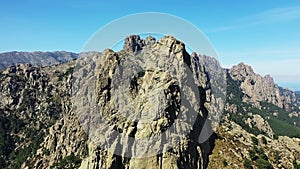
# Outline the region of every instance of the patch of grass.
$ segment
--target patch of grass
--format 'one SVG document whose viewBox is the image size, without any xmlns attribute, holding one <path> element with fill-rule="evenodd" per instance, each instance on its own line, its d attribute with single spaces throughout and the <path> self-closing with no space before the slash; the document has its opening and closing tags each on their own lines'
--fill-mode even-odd
<svg viewBox="0 0 300 169">
<path fill-rule="evenodd" d="M 88 157 L 89 155 L 89 151 L 88 144 L 86 144 L 85 147 L 83 154 L 83 157 Z"/>
<path fill-rule="evenodd" d="M 274 156 L 274 157 L 277 163 L 280 159 L 279 151 L 275 151 Z"/>
</svg>

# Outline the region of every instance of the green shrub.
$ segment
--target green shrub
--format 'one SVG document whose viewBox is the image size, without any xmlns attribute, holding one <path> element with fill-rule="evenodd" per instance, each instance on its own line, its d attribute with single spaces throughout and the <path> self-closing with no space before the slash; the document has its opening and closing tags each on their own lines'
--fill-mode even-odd
<svg viewBox="0 0 300 169">
<path fill-rule="evenodd" d="M 253 145 L 258 145 L 258 139 L 257 138 L 252 136 L 251 138 Z"/>
<path fill-rule="evenodd" d="M 43 152 L 43 154 L 48 155 L 46 156 L 50 155 L 50 151 L 48 149 L 44 149 Z"/>
<path fill-rule="evenodd" d="M 251 163 L 248 159 L 244 159 L 244 164 L 243 162 L 245 169 L 253 169 L 253 167 Z"/>
<path fill-rule="evenodd" d="M 262 137 L 262 143 L 266 145 L 267 143 L 267 141 L 265 137 Z"/>
<path fill-rule="evenodd" d="M 295 169 L 300 169 L 300 164 L 297 163 L 296 159 L 293 160 L 293 165 Z"/>
<path fill-rule="evenodd" d="M 258 159 L 257 161 L 257 165 L 259 169 L 272 169 L 273 168 L 271 164 L 270 165 L 269 161 L 262 159 Z"/>
<path fill-rule="evenodd" d="M 226 167 L 228 164 L 226 160 L 227 159 L 223 159 L 223 161 L 222 161 L 224 166 Z"/>
<path fill-rule="evenodd" d="M 85 157 L 89 156 L 89 151 L 88 144 L 86 144 L 85 147 L 83 154 L 83 157 Z"/>
<path fill-rule="evenodd" d="M 261 159 L 268 160 L 268 158 L 266 154 L 265 153 L 261 153 L 260 155 L 259 153 L 259 158 Z"/>
<path fill-rule="evenodd" d="M 64 168 L 72 169 L 76 168 L 80 165 L 82 160 L 78 157 L 73 154 L 71 154 L 60 161 L 56 163 L 53 164 L 50 168 L 52 169 L 56 167 L 59 168 L 61 168 L 66 169 Z"/>
<path fill-rule="evenodd" d="M 275 151 L 275 153 L 274 157 L 277 163 L 280 159 L 280 156 L 278 151 Z"/>
<path fill-rule="evenodd" d="M 251 160 L 255 161 L 257 159 L 256 152 L 253 150 L 248 150 L 249 155 L 251 159 Z"/>
</svg>

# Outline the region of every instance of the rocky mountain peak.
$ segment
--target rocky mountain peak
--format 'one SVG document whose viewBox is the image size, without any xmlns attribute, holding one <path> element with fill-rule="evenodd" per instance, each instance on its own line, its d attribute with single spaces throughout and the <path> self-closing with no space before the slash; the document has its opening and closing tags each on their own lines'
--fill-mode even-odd
<svg viewBox="0 0 300 169">
<path fill-rule="evenodd" d="M 265 81 L 271 85 L 276 85 L 273 78 L 268 74 L 269 75 L 265 75 L 264 77 Z"/>
<path fill-rule="evenodd" d="M 292 94 L 288 94 L 289 92 L 282 92 L 277 84 L 275 83 L 273 78 L 269 75 L 262 76 L 255 73 L 252 67 L 243 63 L 241 63 L 232 67 L 229 72 L 232 78 L 240 83 L 240 87 L 244 95 L 243 101 L 250 102 L 259 107 L 260 107 L 260 102 L 266 102 L 271 103 L 281 108 L 283 108 L 287 111 L 292 111 L 291 104 L 295 106 L 297 105 L 296 100 L 296 96 Z"/>
<path fill-rule="evenodd" d="M 186 54 L 185 45 L 185 44 L 174 37 L 170 35 L 165 36 L 160 39 L 156 42 L 156 40 L 154 37 L 150 36 L 149 35 L 146 39 L 142 39 L 139 35 L 130 35 L 125 38 L 124 47 L 123 45 L 123 50 L 130 53 L 134 53 L 140 51 L 146 46 L 151 46 L 155 44 L 156 45 L 152 48 L 155 50 L 161 50 L 159 51 L 165 50 L 168 52 L 173 52 L 173 54 L 178 54 L 176 53 L 185 52 Z"/>
<path fill-rule="evenodd" d="M 242 80 L 246 78 L 245 77 L 249 76 L 253 76 L 255 74 L 253 68 L 250 66 L 242 62 L 237 65 L 233 66 L 230 70 L 230 72 L 234 79 Z"/>
<path fill-rule="evenodd" d="M 178 40 L 174 37 L 170 35 L 168 35 L 158 40 L 158 43 L 160 47 L 165 47 L 169 48 L 170 53 L 171 52 L 174 52 L 174 54 L 181 52 L 186 52 L 185 49 L 185 44 L 182 42 Z"/>
<path fill-rule="evenodd" d="M 244 101 L 249 101 L 253 103 L 257 106 L 259 106 L 260 101 L 266 101 L 274 104 L 280 107 L 283 107 L 283 98 L 281 98 L 278 87 L 275 85 L 273 79 L 269 76 L 262 77 L 261 75 L 254 73 L 254 71 L 251 66 L 247 65 L 243 63 L 233 66 L 230 70 L 230 74 L 234 80 L 239 81 L 242 91 L 244 94 Z"/>
<path fill-rule="evenodd" d="M 133 53 L 142 50 L 142 48 L 146 45 L 145 40 L 141 39 L 139 35 L 130 35 L 125 38 L 124 47 L 123 45 L 123 50 L 125 50 L 125 51 Z"/>
<path fill-rule="evenodd" d="M 156 39 L 154 37 L 150 36 L 148 36 L 145 40 L 146 45 L 149 46 L 153 45 L 156 41 Z"/>
</svg>

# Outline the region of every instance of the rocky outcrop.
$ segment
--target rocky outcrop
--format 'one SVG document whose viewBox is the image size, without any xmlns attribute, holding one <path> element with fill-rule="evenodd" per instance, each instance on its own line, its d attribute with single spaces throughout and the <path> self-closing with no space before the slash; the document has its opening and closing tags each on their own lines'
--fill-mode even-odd
<svg viewBox="0 0 300 169">
<path fill-rule="evenodd" d="M 274 83 L 273 79 L 269 76 L 262 77 L 259 75 L 254 73 L 253 69 L 249 66 L 244 64 L 245 63 L 241 63 L 240 65 L 234 66 L 230 69 L 230 74 L 234 80 L 236 80 L 240 82 L 240 86 L 242 90 L 245 95 L 243 99 L 246 103 L 248 101 L 252 102 L 258 106 L 260 101 L 266 101 L 274 104 L 280 106 L 278 107 L 283 107 L 283 101 L 280 95 L 280 92 L 278 86 L 274 84 Z"/>
<path fill-rule="evenodd" d="M 142 48 L 146 45 L 145 40 L 141 39 L 140 36 L 136 35 L 132 35 L 127 37 L 126 38 L 124 43 L 123 50 L 127 51 L 125 52 L 130 52 L 132 53 L 137 52 L 141 50 L 142 50 Z M 149 43 L 151 43 L 151 37 L 148 42 Z"/>
<path fill-rule="evenodd" d="M 245 124 L 246 124 L 251 128 L 255 127 L 254 126 L 258 128 L 261 132 L 266 134 L 269 138 L 273 138 L 274 136 L 274 131 L 273 133 L 272 129 L 266 120 L 264 120 L 261 116 L 256 114 L 252 115 L 252 114 L 251 112 L 251 116 L 245 120 Z"/>
<path fill-rule="evenodd" d="M 137 36 L 126 37 L 124 50 L 116 53 L 111 50 L 104 51 L 102 56 L 97 59 L 95 65 L 83 65 L 78 71 L 78 75 L 74 77 L 79 80 L 73 84 L 77 87 L 75 97 L 88 99 L 82 102 L 75 102 L 78 109 L 74 110 L 79 116 L 84 128 L 88 128 L 89 138 L 93 144 L 89 144 L 90 156 L 83 161 L 81 168 L 164 168 L 206 168 L 209 154 L 212 149 L 209 138 L 203 142 L 199 142 L 200 134 L 208 113 L 204 105 L 207 99 L 199 100 L 206 97 L 204 89 L 208 80 L 204 69 L 197 69 L 198 78 L 193 75 L 195 70 L 190 68 L 201 63 L 191 61 L 191 57 L 185 50 L 184 44 L 171 36 L 167 36 L 155 42 L 152 38 L 146 38 L 152 43 L 146 43 Z M 86 114 L 94 103 L 97 108 L 95 112 L 100 112 L 100 119 L 98 114 Z M 88 70 L 85 76 L 81 76 L 82 70 Z M 105 122 L 97 121 L 105 118 Z M 97 83 L 94 87 L 88 85 Z M 86 103 L 93 104 L 86 107 Z M 98 77 L 93 80 L 93 76 Z M 151 46 L 143 46 L 146 44 Z"/>
<path fill-rule="evenodd" d="M 148 36 L 145 40 L 145 44 L 148 46 L 152 46 L 156 41 L 156 39 L 154 37 L 150 36 Z"/>
<path fill-rule="evenodd" d="M 279 87 L 274 82 L 273 78 L 269 74 L 263 77 L 258 74 L 254 73 L 253 69 L 250 66 L 243 63 L 241 63 L 232 67 L 229 72 L 232 78 L 240 83 L 240 87 L 244 94 L 243 101 L 252 103 L 258 107 L 260 107 L 260 102 L 266 102 L 271 103 L 281 108 L 283 108 L 287 111 L 292 111 L 294 106 L 299 107 L 299 100 L 294 92 L 288 90 L 284 90 Z"/>
</svg>

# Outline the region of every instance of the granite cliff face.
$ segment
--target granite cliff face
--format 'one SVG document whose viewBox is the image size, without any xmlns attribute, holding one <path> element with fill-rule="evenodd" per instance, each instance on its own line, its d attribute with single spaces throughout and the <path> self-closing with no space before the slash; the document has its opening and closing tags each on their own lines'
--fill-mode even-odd
<svg viewBox="0 0 300 169">
<path fill-rule="evenodd" d="M 151 36 L 143 40 L 137 35 L 126 37 L 123 50 L 117 52 L 107 49 L 101 53 L 93 52 L 82 54 L 81 58 L 70 62 L 46 67 L 40 67 L 24 64 L 0 70 L 0 156 L 0 168 L 80 168 L 84 169 L 111 168 L 151 168 L 155 169 L 192 168 L 296 168 L 300 162 L 299 138 L 292 138 L 294 133 L 300 132 L 299 107 L 299 96 L 291 91 L 278 87 L 270 76 L 262 77 L 254 73 L 251 67 L 241 63 L 230 70 L 223 70 L 215 59 L 195 53 L 188 54 L 183 43 L 171 36 L 167 36 L 157 40 Z M 225 111 L 219 127 L 220 114 L 225 106 Z M 289 130 L 292 134 L 287 131 L 283 132 L 279 129 Z"/>
<path fill-rule="evenodd" d="M 87 95 L 87 101 L 74 101 L 79 108 L 73 111 L 78 113 L 82 123 L 88 130 L 90 141 L 97 144 L 89 146 L 90 156 L 83 161 L 81 168 L 202 168 L 206 168 L 208 161 L 208 156 L 212 149 L 209 140 L 200 144 L 198 141 L 203 123 L 206 119 L 207 110 L 204 105 L 205 100 L 198 100 L 197 95 L 206 99 L 204 88 L 208 81 L 205 70 L 196 72 L 203 78 L 195 79 L 191 67 L 191 57 L 185 50 L 184 44 L 173 37 L 167 36 L 157 41 L 150 37 L 151 43 L 142 40 L 137 36 L 131 36 L 125 39 L 124 49 L 119 52 L 107 50 L 95 61 L 96 65 L 82 65 L 78 70 L 79 76 L 74 75 L 78 80 L 74 83 L 76 90 L 75 97 L 81 98 Z M 85 114 L 91 105 L 86 106 L 86 102 L 95 104 L 105 122 L 98 122 L 98 114 Z M 89 90 L 93 87 L 96 92 L 95 98 L 85 89 Z M 88 71 L 86 76 L 82 77 L 80 73 Z M 95 86 L 83 87 L 96 82 Z M 106 131 L 99 131 L 98 125 Z M 107 149 L 96 145 L 104 145 Z M 200 87 L 204 92 L 200 93 Z M 112 141 L 110 135 L 114 135 Z M 91 79 L 95 75 L 96 79 Z"/>
</svg>

